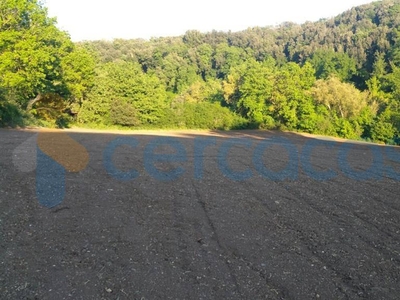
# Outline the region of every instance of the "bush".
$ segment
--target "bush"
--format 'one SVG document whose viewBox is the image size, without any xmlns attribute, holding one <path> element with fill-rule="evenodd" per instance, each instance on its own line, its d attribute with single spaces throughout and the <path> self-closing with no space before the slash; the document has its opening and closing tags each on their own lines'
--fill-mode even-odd
<svg viewBox="0 0 400 300">
<path fill-rule="evenodd" d="M 129 126 L 135 126 L 140 124 L 140 123 L 137 117 L 137 112 L 134 107 L 130 104 L 122 100 L 114 100 L 111 107 L 110 115 L 110 119 L 112 123 L 112 124 L 116 125 Z"/>
<path fill-rule="evenodd" d="M 73 123 L 73 117 L 67 114 L 62 114 L 55 120 L 55 124 L 57 128 L 69 128 L 71 123 Z"/>
<path fill-rule="evenodd" d="M 273 117 L 268 115 L 266 115 L 263 117 L 263 121 L 259 126 L 260 129 L 267 129 L 271 130 L 272 129 L 276 129 L 276 123 Z"/>
<path fill-rule="evenodd" d="M 4 127 L 5 126 L 15 127 L 20 126 L 24 126 L 26 125 L 24 119 L 24 112 L 15 104 L 10 103 L 3 101 L 1 102 L 0 103 L 0 126 Z"/>
<path fill-rule="evenodd" d="M 395 129 L 391 123 L 381 121 L 377 121 L 372 124 L 370 131 L 372 140 L 376 142 L 381 142 L 393 144 L 394 143 L 395 133 Z"/>
<path fill-rule="evenodd" d="M 360 135 L 358 135 L 353 125 L 350 121 L 346 119 L 341 118 L 337 120 L 336 125 L 336 131 L 338 136 L 343 138 L 350 139 L 359 139 L 360 137 Z"/>
<path fill-rule="evenodd" d="M 193 129 L 221 129 L 225 130 L 230 129 L 238 129 L 247 127 L 248 123 L 245 119 L 236 115 L 227 108 L 225 107 L 221 107 L 219 103 L 201 102 L 203 103 L 184 103 L 177 105 L 173 110 L 173 118 L 170 122 L 171 126 Z"/>
</svg>

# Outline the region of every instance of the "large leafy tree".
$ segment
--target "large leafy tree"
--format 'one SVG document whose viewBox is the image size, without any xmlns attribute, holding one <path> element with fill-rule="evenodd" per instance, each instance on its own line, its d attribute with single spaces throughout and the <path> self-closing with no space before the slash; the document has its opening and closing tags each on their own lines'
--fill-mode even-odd
<svg viewBox="0 0 400 300">
<path fill-rule="evenodd" d="M 1 0 L 0 5 L 0 85 L 4 88 L 18 94 L 21 104 L 31 108 L 34 102 L 41 100 L 43 95 L 47 93 L 56 93 L 63 94 L 67 92 L 62 80 L 61 62 L 64 56 L 73 50 L 73 44 L 71 43 L 67 34 L 57 29 L 55 25 L 55 20 L 47 17 L 47 12 L 45 8 L 35 0 Z"/>
<path fill-rule="evenodd" d="M 283 66 L 275 75 L 272 94 L 269 103 L 274 119 L 278 121 L 282 125 L 290 129 L 296 129 L 299 125 L 299 116 L 305 117 L 311 113 L 312 113 L 311 100 L 307 93 L 315 81 L 314 70 L 311 65 L 307 63 L 302 68 L 297 64 L 291 62 Z"/>
<path fill-rule="evenodd" d="M 44 104 L 48 109 L 54 108 L 65 109 L 65 99 L 81 99 L 91 85 L 94 65 L 93 59 L 89 53 L 82 48 L 76 48 L 67 34 L 56 27 L 56 19 L 48 17 L 46 8 L 37 0 L 1 0 L 0 5 L 0 87 L 10 96 L 11 94 L 21 107 L 29 111 L 36 106 L 37 109 L 43 109 Z"/>
<path fill-rule="evenodd" d="M 312 95 L 317 102 L 327 107 L 332 114 L 340 118 L 350 118 L 359 115 L 363 108 L 367 107 L 367 94 L 359 91 L 351 84 L 342 82 L 336 77 L 332 76 L 326 80 L 318 80 L 312 90 Z"/>
<path fill-rule="evenodd" d="M 94 57 L 95 56 L 81 46 L 77 45 L 72 52 L 67 53 L 63 58 L 61 62 L 61 68 L 62 72 L 61 74 L 63 83 L 67 89 L 73 101 L 77 101 L 79 102 L 83 100 L 94 83 L 95 73 L 94 71 L 96 63 Z"/>
<path fill-rule="evenodd" d="M 255 62 L 254 58 L 231 70 L 231 74 L 229 74 L 226 81 L 224 81 L 224 89 L 226 102 L 230 104 L 237 112 L 243 116 L 248 118 L 250 122 L 258 126 L 266 125 L 270 119 L 267 104 L 267 100 L 270 100 L 273 83 L 273 73 L 275 69 L 275 61 L 267 61 L 264 63 Z"/>
<path fill-rule="evenodd" d="M 135 63 L 121 61 L 119 62 L 109 63 L 99 66 L 97 70 L 97 79 L 87 99 L 83 101 L 79 116 L 79 120 L 83 123 L 98 123 L 120 125 L 127 126 L 152 124 L 156 123 L 163 117 L 168 106 L 165 87 L 159 79 L 154 75 L 144 73 L 139 64 Z"/>
</svg>

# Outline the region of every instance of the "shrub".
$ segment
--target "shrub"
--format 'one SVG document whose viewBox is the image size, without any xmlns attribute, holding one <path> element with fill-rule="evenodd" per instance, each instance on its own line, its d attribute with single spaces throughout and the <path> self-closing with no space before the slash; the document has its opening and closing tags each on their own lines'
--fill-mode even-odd
<svg viewBox="0 0 400 300">
<path fill-rule="evenodd" d="M 3 101 L 0 100 L 0 126 L 4 127 L 5 126 L 15 127 L 18 126 L 23 126 L 25 125 L 24 118 L 24 112 L 15 104 L 10 103 Z"/>
<path fill-rule="evenodd" d="M 395 129 L 391 123 L 381 121 L 377 121 L 372 124 L 371 129 L 371 136 L 372 140 L 376 142 L 393 143 L 393 142 L 395 135 Z"/>
</svg>

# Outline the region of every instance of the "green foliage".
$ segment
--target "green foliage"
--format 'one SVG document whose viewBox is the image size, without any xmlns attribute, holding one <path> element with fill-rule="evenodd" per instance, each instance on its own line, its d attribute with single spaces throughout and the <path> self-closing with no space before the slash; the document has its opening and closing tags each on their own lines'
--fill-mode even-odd
<svg viewBox="0 0 400 300">
<path fill-rule="evenodd" d="M 216 102 L 220 103 L 224 101 L 223 94 L 222 86 L 220 81 L 216 80 L 210 80 L 206 82 L 202 81 L 203 80 L 198 80 L 192 84 L 184 91 L 178 96 L 176 100 L 182 102 L 188 102 L 197 103 L 206 101 L 211 102 Z"/>
<path fill-rule="evenodd" d="M 353 85 L 346 83 L 342 83 L 337 77 L 331 77 L 326 80 L 318 80 L 312 90 L 312 95 L 317 102 L 326 106 L 331 113 L 337 117 L 342 118 L 351 118 L 357 116 L 367 105 L 367 94 L 359 91 Z"/>
<path fill-rule="evenodd" d="M 0 4 L 0 89 L 4 89 L 5 101 L 9 103 L 3 107 L 14 107 L 19 111 L 23 109 L 46 122 L 63 124 L 66 119 L 64 111 L 67 107 L 66 99 L 68 99 L 71 106 L 77 99 L 81 99 L 89 88 L 93 79 L 93 58 L 82 49 L 75 47 L 66 33 L 57 29 L 55 19 L 48 18 L 46 9 L 37 0 L 2 0 Z M 23 113 L 24 119 L 29 114 Z M 13 114 L 13 118 L 18 119 L 19 117 Z"/>
<path fill-rule="evenodd" d="M 166 84 L 167 90 L 176 93 L 180 93 L 192 83 L 199 79 L 195 66 L 191 64 L 184 58 L 175 53 L 168 53 L 165 57 L 161 62 L 161 66 L 156 68 L 156 73 L 161 80 Z"/>
<path fill-rule="evenodd" d="M 389 143 L 393 143 L 400 132 L 400 0 L 385 1 L 364 5 L 345 12 L 335 18 L 302 24 L 284 23 L 278 27 L 252 28 L 239 32 L 211 32 L 187 31 L 183 36 L 133 40 L 95 41 L 73 44 L 67 34 L 57 29 L 55 19 L 48 18 L 46 8 L 37 0 L 1 0 L 0 8 L 0 126 L 24 125 L 33 116 L 48 126 L 67 127 L 72 121 L 84 126 L 111 127 L 157 128 L 161 127 L 217 129 L 244 128 L 285 129 Z"/>
<path fill-rule="evenodd" d="M 392 73 L 391 73 L 386 76 L 389 88 L 393 98 L 399 101 L 400 101 L 400 65 L 399 67 L 394 65 L 392 65 Z"/>
<path fill-rule="evenodd" d="M 66 33 L 59 31 L 55 25 L 55 20 L 48 18 L 46 9 L 41 6 L 36 0 L 5 0 L 1 2 L 0 10 L 2 14 L 0 25 L 0 85 L 4 88 L 15 90 L 19 95 L 20 99 L 22 105 L 27 105 L 27 101 L 39 94 L 50 93 L 61 93 L 65 92 L 65 87 L 62 83 L 61 73 L 61 60 L 73 47 Z"/>
<path fill-rule="evenodd" d="M 310 62 L 316 70 L 316 75 L 318 79 L 326 79 L 333 75 L 337 77 L 342 81 L 349 81 L 357 72 L 355 60 L 349 57 L 346 53 L 342 53 L 331 51 L 320 50 L 315 52 L 310 60 Z"/>
<path fill-rule="evenodd" d="M 94 84 L 95 74 L 94 70 L 95 68 L 95 60 L 92 54 L 84 48 L 80 46 L 76 46 L 74 50 L 63 57 L 61 62 L 62 74 L 62 78 L 71 96 L 75 99 L 83 99 L 86 95 L 89 90 Z"/>
<path fill-rule="evenodd" d="M 140 122 L 138 118 L 138 114 L 135 108 L 130 104 L 129 103 L 119 99 L 115 99 L 111 104 L 110 119 L 111 123 L 115 125 L 128 126 L 136 126 L 140 124 Z"/>
<path fill-rule="evenodd" d="M 271 96 L 273 81 L 272 75 L 274 69 L 252 60 L 248 60 L 247 62 L 231 70 L 231 73 L 224 82 L 224 93 L 226 101 L 232 107 L 242 116 L 248 118 L 250 122 L 259 126 L 265 123 L 268 114 L 267 99 Z"/>
<path fill-rule="evenodd" d="M 167 106 L 167 96 L 165 88 L 160 81 L 155 75 L 144 74 L 140 66 L 136 63 L 120 61 L 121 62 L 102 64 L 97 70 L 97 79 L 87 99 L 82 102 L 82 106 L 79 115 L 79 122 L 84 123 L 100 123 L 129 126 L 143 124 L 155 124 L 164 115 L 164 111 Z"/>
<path fill-rule="evenodd" d="M 24 113 L 19 109 L 18 105 L 3 101 L 0 100 L 0 127 L 8 126 L 10 127 L 25 126 L 26 124 Z"/>
<path fill-rule="evenodd" d="M 314 73 L 312 67 L 308 64 L 306 64 L 302 67 L 294 63 L 285 64 L 276 74 L 273 85 L 273 90 L 270 101 L 271 106 L 269 108 L 273 113 L 275 119 L 286 128 L 293 130 L 305 125 L 299 125 L 299 118 L 307 117 L 308 115 L 313 113 L 312 100 L 309 95 L 308 91 L 312 86 L 315 81 Z"/>
<path fill-rule="evenodd" d="M 57 120 L 57 118 L 61 117 L 67 105 L 66 101 L 60 96 L 57 94 L 45 94 L 42 99 L 30 112 L 34 115 L 42 120 L 50 122 Z"/>
<path fill-rule="evenodd" d="M 336 117 L 332 117 L 329 111 L 325 106 L 321 105 L 320 105 L 316 107 L 316 115 L 314 120 L 315 124 L 315 129 L 309 133 L 312 133 L 330 136 L 338 136 L 337 129 L 335 125 L 336 123 L 337 118 Z"/>
<path fill-rule="evenodd" d="M 237 66 L 245 61 L 249 56 L 243 48 L 233 47 L 235 46 L 229 46 L 228 43 L 221 43 L 216 47 L 214 56 L 213 61 L 213 67 L 218 70 L 217 73 L 217 77 L 223 79 L 227 76 L 231 68 Z"/>
<path fill-rule="evenodd" d="M 392 142 L 394 138 L 396 131 L 394 127 L 393 128 L 393 124 L 379 120 L 378 120 L 372 124 L 371 129 L 371 136 L 372 140 L 379 142 L 388 143 Z"/>
<path fill-rule="evenodd" d="M 347 119 L 341 118 L 337 118 L 335 126 L 337 135 L 344 138 L 351 139 L 357 139 L 361 136 L 356 132 L 356 127 L 352 122 Z"/>
<path fill-rule="evenodd" d="M 221 129 L 225 130 L 232 129 L 238 129 L 247 127 L 248 121 L 235 115 L 227 108 L 221 107 L 219 103 L 201 102 L 203 103 L 181 103 L 176 105 L 173 110 L 174 123 L 174 127 L 193 129 Z"/>
</svg>

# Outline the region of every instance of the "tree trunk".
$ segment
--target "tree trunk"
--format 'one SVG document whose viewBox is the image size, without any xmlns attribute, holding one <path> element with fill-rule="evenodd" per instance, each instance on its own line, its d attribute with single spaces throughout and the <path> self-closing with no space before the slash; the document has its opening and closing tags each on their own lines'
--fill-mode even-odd
<svg viewBox="0 0 400 300">
<path fill-rule="evenodd" d="M 340 104 L 339 106 L 339 110 L 342 118 L 346 117 L 345 116 L 342 108 Z"/>
<path fill-rule="evenodd" d="M 41 100 L 42 100 L 43 97 L 41 93 L 39 93 L 35 98 L 30 100 L 28 103 L 26 110 L 29 112 L 31 110 L 32 110 L 33 105 L 37 102 Z"/>
</svg>

